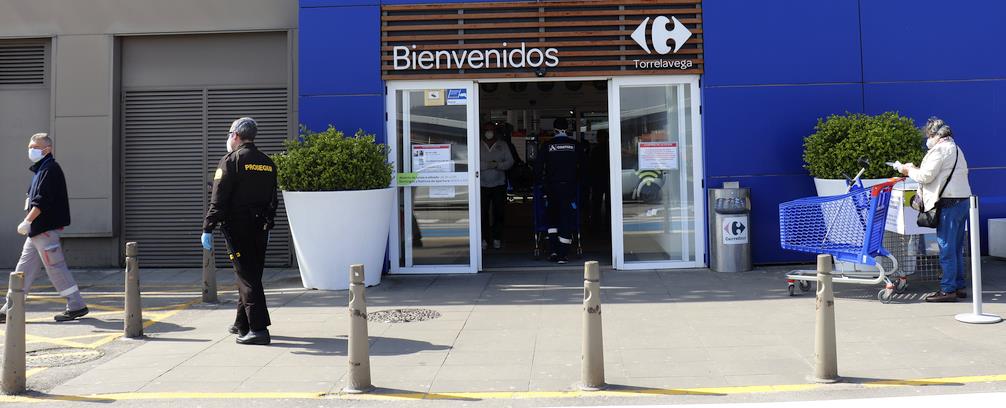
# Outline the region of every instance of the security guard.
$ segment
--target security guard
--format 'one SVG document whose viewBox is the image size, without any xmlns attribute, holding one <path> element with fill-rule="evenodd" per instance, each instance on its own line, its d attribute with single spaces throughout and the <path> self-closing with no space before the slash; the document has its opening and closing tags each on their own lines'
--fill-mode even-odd
<svg viewBox="0 0 1006 408">
<path fill-rule="evenodd" d="M 567 135 L 568 121 L 564 118 L 556 118 L 553 123 L 556 137 L 545 143 L 538 156 L 539 179 L 543 184 L 546 197 L 546 213 L 549 227 L 548 231 L 552 252 L 548 261 L 564 264 L 568 262 L 567 255 L 577 223 L 577 199 L 579 186 L 585 161 L 586 151 L 583 145 Z"/>
<path fill-rule="evenodd" d="M 267 308 L 262 280 L 266 248 L 278 206 L 276 169 L 274 163 L 268 156 L 257 149 L 254 142 L 257 132 L 257 124 L 252 118 L 244 117 L 232 122 L 227 141 L 227 154 L 221 159 L 215 172 L 211 200 L 203 225 L 202 244 L 207 250 L 212 249 L 212 232 L 219 224 L 226 240 L 228 253 L 236 272 L 239 297 L 236 321 L 229 331 L 240 336 L 235 341 L 240 344 L 268 345 L 271 340 L 267 327 L 271 324 Z"/>
</svg>

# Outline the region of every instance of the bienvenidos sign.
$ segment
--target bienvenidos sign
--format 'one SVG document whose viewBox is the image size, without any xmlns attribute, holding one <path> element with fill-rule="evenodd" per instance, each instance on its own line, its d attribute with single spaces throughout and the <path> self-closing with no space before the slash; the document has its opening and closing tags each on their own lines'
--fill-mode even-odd
<svg viewBox="0 0 1006 408">
<path fill-rule="evenodd" d="M 544 67 L 555 67 L 559 65 L 558 48 L 528 48 L 525 42 L 521 42 L 519 48 L 507 48 L 508 43 L 502 42 L 502 48 L 494 49 L 459 50 L 430 50 L 416 51 L 417 46 L 394 46 L 393 51 L 393 70 L 401 70 L 480 69 L 537 68 Z"/>
</svg>

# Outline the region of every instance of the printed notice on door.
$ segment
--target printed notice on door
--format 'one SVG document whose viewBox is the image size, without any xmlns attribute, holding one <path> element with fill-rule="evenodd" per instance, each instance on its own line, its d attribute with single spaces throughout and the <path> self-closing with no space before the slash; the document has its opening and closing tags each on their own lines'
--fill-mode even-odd
<svg viewBox="0 0 1006 408">
<path fill-rule="evenodd" d="M 432 179 L 437 179 L 453 177 L 454 163 L 451 159 L 451 144 L 421 144 L 412 146 L 412 168 L 418 173 L 424 176 L 419 178 Z M 453 198 L 457 195 L 455 186 L 429 185 L 429 198 Z"/>
<path fill-rule="evenodd" d="M 674 142 L 638 142 L 638 156 L 639 170 L 676 170 L 679 168 L 678 163 L 678 144 Z"/>
<path fill-rule="evenodd" d="M 440 173 L 453 171 L 451 156 L 451 144 L 418 144 L 412 146 L 412 168 L 415 172 L 422 173 Z"/>
<path fill-rule="evenodd" d="M 467 89 L 447 89 L 447 105 L 451 106 L 462 105 L 467 105 L 468 96 L 467 95 Z"/>
</svg>

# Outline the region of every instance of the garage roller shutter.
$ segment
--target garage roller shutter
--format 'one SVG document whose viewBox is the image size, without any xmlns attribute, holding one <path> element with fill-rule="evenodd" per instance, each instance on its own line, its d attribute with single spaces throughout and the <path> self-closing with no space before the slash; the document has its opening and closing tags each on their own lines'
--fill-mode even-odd
<svg viewBox="0 0 1006 408">
<path fill-rule="evenodd" d="M 141 256 L 145 266 L 168 267 L 200 266 L 201 249 L 197 244 L 205 194 L 204 182 L 204 91 L 190 91 L 126 92 L 123 99 L 124 183 L 124 240 L 138 242 Z"/>
<path fill-rule="evenodd" d="M 231 124 L 235 119 L 246 116 L 254 118 L 259 126 L 255 144 L 264 153 L 271 155 L 283 151 L 283 143 L 289 133 L 287 89 L 281 87 L 273 89 L 217 90 L 208 90 L 208 131 L 209 139 L 206 165 L 207 173 L 210 177 L 215 170 L 220 158 L 226 153 L 225 141 Z M 276 228 L 272 231 L 266 259 L 267 266 L 279 267 L 290 265 L 290 235 L 284 206 L 280 195 L 280 207 L 277 213 Z M 229 262 L 224 251 L 217 251 L 217 265 L 225 265 Z M 216 248 L 224 248 L 222 237 L 217 237 Z"/>
<path fill-rule="evenodd" d="M 123 93 L 124 199 L 124 236 L 127 241 L 138 241 L 144 265 L 154 267 L 201 267 L 201 252 L 198 242 L 202 220 L 209 198 L 208 186 L 218 161 L 225 153 L 225 142 L 230 122 L 240 116 L 256 117 L 260 127 L 256 144 L 268 154 L 278 152 L 289 133 L 287 89 L 283 88 L 260 89 L 211 89 L 160 91 L 131 90 Z M 289 230 L 282 206 L 267 254 L 267 266 L 282 267 L 291 265 Z M 218 238 L 215 247 L 218 257 L 218 267 L 228 264 L 222 238 Z"/>
</svg>

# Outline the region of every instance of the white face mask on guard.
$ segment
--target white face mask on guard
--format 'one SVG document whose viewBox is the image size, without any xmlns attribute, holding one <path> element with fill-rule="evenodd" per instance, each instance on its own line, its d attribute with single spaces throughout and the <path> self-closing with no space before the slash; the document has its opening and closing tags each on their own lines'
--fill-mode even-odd
<svg viewBox="0 0 1006 408">
<path fill-rule="evenodd" d="M 488 140 L 493 138 L 493 132 L 491 131 L 484 132 L 484 134 L 483 135 L 484 139 Z"/>
<path fill-rule="evenodd" d="M 231 153 L 234 149 L 231 142 L 234 137 L 234 135 L 230 133 L 226 141 L 226 149 L 227 153 Z"/>
</svg>

